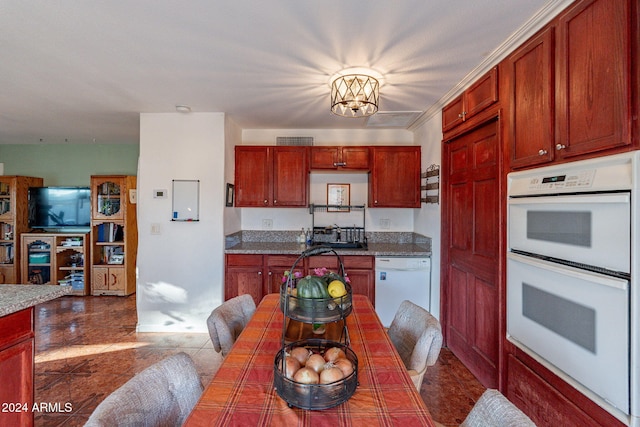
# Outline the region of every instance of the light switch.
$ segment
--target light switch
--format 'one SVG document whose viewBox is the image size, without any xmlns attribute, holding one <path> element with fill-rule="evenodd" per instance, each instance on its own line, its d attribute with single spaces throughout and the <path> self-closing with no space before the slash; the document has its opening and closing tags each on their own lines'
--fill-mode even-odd
<svg viewBox="0 0 640 427">
<path fill-rule="evenodd" d="M 157 235 L 161 234 L 161 225 L 158 223 L 152 223 L 151 226 L 151 234 L 153 235 Z"/>
</svg>

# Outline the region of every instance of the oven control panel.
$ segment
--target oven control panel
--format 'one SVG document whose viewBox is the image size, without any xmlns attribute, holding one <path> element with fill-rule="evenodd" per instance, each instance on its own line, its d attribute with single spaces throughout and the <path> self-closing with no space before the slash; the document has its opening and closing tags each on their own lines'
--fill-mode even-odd
<svg viewBox="0 0 640 427">
<path fill-rule="evenodd" d="M 567 190 L 588 188 L 592 186 L 595 174 L 595 169 L 588 169 L 564 174 L 544 176 L 535 176 L 530 178 L 528 185 L 528 190 L 556 190 L 560 189 Z"/>
</svg>

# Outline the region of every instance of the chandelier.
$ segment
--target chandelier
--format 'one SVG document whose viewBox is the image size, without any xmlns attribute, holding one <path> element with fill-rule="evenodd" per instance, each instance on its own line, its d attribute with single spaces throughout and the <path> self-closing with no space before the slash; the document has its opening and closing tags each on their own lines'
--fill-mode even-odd
<svg viewBox="0 0 640 427">
<path fill-rule="evenodd" d="M 378 111 L 379 97 L 379 88 L 380 84 L 378 79 L 366 74 L 345 74 L 339 76 L 332 80 L 331 85 L 331 110 L 334 114 L 345 117 L 365 117 L 373 115 Z"/>
</svg>

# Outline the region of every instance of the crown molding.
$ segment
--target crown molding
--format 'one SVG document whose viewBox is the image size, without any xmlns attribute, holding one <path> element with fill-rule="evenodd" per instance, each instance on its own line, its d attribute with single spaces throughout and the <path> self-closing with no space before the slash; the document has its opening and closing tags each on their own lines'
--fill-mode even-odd
<svg viewBox="0 0 640 427">
<path fill-rule="evenodd" d="M 454 98 L 459 95 L 469 86 L 526 41 L 576 0 L 551 0 L 546 4 L 535 14 L 512 34 L 476 67 L 466 75 L 463 79 L 418 117 L 407 129 L 411 131 L 415 130 L 435 116 L 447 104 Z"/>
</svg>

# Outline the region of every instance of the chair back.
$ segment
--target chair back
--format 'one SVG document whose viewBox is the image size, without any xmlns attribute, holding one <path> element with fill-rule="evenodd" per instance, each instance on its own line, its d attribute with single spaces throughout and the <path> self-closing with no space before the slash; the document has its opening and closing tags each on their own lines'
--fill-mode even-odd
<svg viewBox="0 0 640 427">
<path fill-rule="evenodd" d="M 184 422 L 201 396 L 203 387 L 194 363 L 190 356 L 182 352 L 164 359 L 139 373 L 108 396 L 97 406 L 85 425 L 89 427 L 108 426 L 146 426 L 150 427 L 181 426 Z"/>
<path fill-rule="evenodd" d="M 247 294 L 243 294 L 225 301 L 218 307 L 213 310 L 207 321 L 208 330 L 215 350 L 224 356 L 228 353 L 238 337 L 253 315 L 256 309 L 256 306 L 252 296 Z"/>
<path fill-rule="evenodd" d="M 388 330 L 390 338 L 401 357 L 412 378 L 419 392 L 426 368 L 436 363 L 442 346 L 443 338 L 439 321 L 423 308 L 405 299 L 401 304 Z"/>
<path fill-rule="evenodd" d="M 535 423 L 496 389 L 487 389 L 476 403 L 460 427 L 536 427 Z"/>
</svg>

